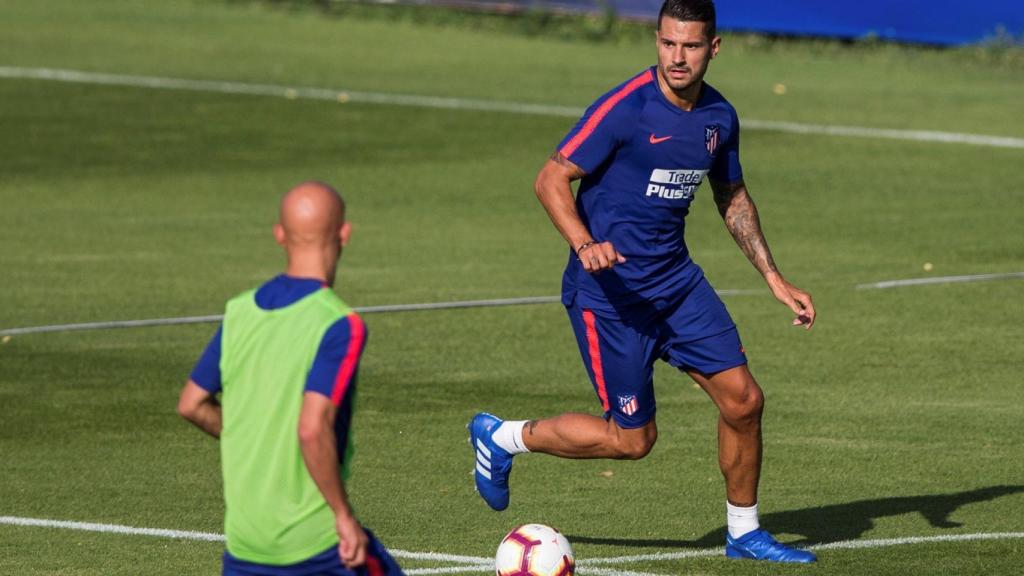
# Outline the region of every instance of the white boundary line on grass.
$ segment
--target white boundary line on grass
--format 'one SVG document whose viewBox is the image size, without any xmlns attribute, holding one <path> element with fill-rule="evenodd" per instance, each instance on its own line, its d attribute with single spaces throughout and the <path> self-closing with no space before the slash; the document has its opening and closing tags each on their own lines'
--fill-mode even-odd
<svg viewBox="0 0 1024 576">
<path fill-rule="evenodd" d="M 422 107 L 441 109 L 484 111 L 578 118 L 584 110 L 579 107 L 489 100 L 339 90 L 309 87 L 292 87 L 281 85 L 99 73 L 65 69 L 33 68 L 0 66 L 0 78 L 19 79 L 31 79 L 102 85 L 268 96 L 301 99 Z M 889 129 L 869 127 L 811 124 L 749 119 L 743 121 L 743 127 L 748 129 L 803 134 L 901 140 L 1024 149 L 1024 138 L 922 130 Z"/>
<path fill-rule="evenodd" d="M 64 331 L 94 330 L 101 329 L 160 326 L 218 322 L 223 319 L 223 315 L 186 316 L 184 317 L 63 324 L 6 329 L 0 330 L 0 337 Z M 556 296 L 542 296 L 501 299 L 494 299 L 372 306 L 354 308 L 358 312 L 364 314 L 373 313 L 415 311 L 539 304 L 555 303 L 561 300 Z M 959 283 L 1024 278 L 1024 272 L 1002 273 L 895 280 L 855 285 L 857 289 L 884 289 L 896 287 L 952 283 Z M 762 290 L 744 289 L 723 289 L 716 292 L 722 296 L 759 294 Z"/>
<path fill-rule="evenodd" d="M 858 289 L 885 289 L 899 287 L 914 286 L 936 284 L 959 283 L 1024 278 L 1024 272 L 1011 272 L 1004 273 L 935 277 L 927 278 L 908 279 L 859 284 L 855 287 Z"/>
<path fill-rule="evenodd" d="M 0 337 L 52 332 L 159 326 L 164 325 L 177 325 L 220 322 L 224 315 L 204 315 L 183 317 L 65 324 L 6 329 L 0 331 Z M 359 314 L 435 310 L 522 305 L 547 304 L 560 302 L 560 296 L 541 296 L 516 298 L 461 301 L 371 306 L 353 308 Z M 722 296 L 758 294 L 761 290 L 726 289 L 715 291 Z"/>
<path fill-rule="evenodd" d="M 55 332 L 156 326 L 219 322 L 223 319 L 223 315 L 207 315 L 182 317 L 64 324 L 5 329 L 0 329 L 0 337 Z M 372 306 L 354 308 L 360 314 L 451 309 L 556 303 L 561 299 L 556 296 L 542 296 L 501 299 L 495 299 Z M 976 282 L 1006 279 L 1024 279 L 1024 272 L 1002 273 L 895 280 L 855 285 L 857 289 L 883 289 L 898 287 L 934 284 Z M 749 289 L 725 289 L 715 291 L 722 296 L 749 295 L 758 294 L 763 290 Z"/>
<path fill-rule="evenodd" d="M 119 525 L 41 519 L 7 516 L 0 516 L 0 525 L 10 525 L 79 530 L 93 532 L 148 536 L 204 541 L 225 541 L 222 534 L 204 532 L 130 527 Z M 997 533 L 977 533 L 843 541 L 821 544 L 807 547 L 812 550 L 826 550 L 841 549 L 845 550 L 877 548 L 916 544 L 1017 539 L 1024 539 L 1024 532 L 1001 532 Z M 580 574 L 593 574 L 599 576 L 660 576 L 652 573 L 635 572 L 596 567 L 602 565 L 626 564 L 647 561 L 664 561 L 716 556 L 723 554 L 722 548 L 714 548 L 675 552 L 665 552 L 628 556 L 582 559 L 577 563 Z M 407 570 L 406 574 L 443 574 L 489 572 L 493 570 L 492 558 L 438 553 L 423 553 L 398 550 L 389 550 L 393 556 L 400 558 L 466 564 L 461 566 L 413 569 Z"/>
</svg>

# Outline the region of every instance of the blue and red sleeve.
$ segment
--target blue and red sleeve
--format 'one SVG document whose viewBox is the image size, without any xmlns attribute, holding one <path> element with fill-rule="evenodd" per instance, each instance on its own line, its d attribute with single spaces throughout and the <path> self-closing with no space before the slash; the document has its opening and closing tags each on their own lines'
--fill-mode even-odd
<svg viewBox="0 0 1024 576">
<path fill-rule="evenodd" d="M 222 388 L 222 384 L 220 367 L 222 327 L 218 327 L 217 331 L 211 339 L 190 375 L 192 381 L 211 394 L 218 394 Z"/>
<path fill-rule="evenodd" d="M 558 146 L 558 152 L 587 173 L 591 173 L 609 158 L 614 152 L 632 133 L 639 110 L 625 101 L 640 88 L 654 81 L 654 72 L 649 69 L 605 94 L 587 109 L 583 116 Z"/>
<path fill-rule="evenodd" d="M 330 398 L 336 406 L 340 406 L 347 396 L 349 390 L 353 388 L 362 354 L 365 347 L 367 332 L 365 325 L 357 313 L 352 313 L 333 324 L 326 332 L 322 339 L 311 369 L 308 374 L 305 390 L 319 393 Z"/>
</svg>

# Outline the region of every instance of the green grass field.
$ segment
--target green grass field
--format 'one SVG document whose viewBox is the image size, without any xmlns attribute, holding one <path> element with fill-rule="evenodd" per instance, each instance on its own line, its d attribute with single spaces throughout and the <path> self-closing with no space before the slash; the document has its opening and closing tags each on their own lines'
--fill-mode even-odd
<svg viewBox="0 0 1024 576">
<path fill-rule="evenodd" d="M 1024 271 L 1024 149 L 747 131 L 743 138 L 744 169 L 777 260 L 790 281 L 813 292 L 821 317 L 813 332 L 796 331 L 723 228 L 707 189 L 701 189 L 688 223 L 688 244 L 717 288 L 762 290 L 725 298 L 767 397 L 765 468 L 761 494 L 762 523 L 784 540 L 810 544 L 857 541 L 869 547 L 822 550 L 816 567 L 769 566 L 681 555 L 722 545 L 724 492 L 716 462 L 713 405 L 690 381 L 663 365 L 656 371 L 661 437 L 650 457 L 638 462 L 573 462 L 535 455 L 517 459 L 510 510 L 493 514 L 474 493 L 464 424 L 480 408 L 518 419 L 598 409 L 560 305 L 365 315 L 371 336 L 363 364 L 352 496 L 362 519 L 394 550 L 487 557 L 507 530 L 525 521 L 557 525 L 573 542 L 582 573 L 713 574 L 1018 574 L 1024 555 L 1024 329 L 1024 283 L 1019 279 L 860 291 L 856 284 L 894 279 Z M 270 234 L 280 193 L 299 180 L 321 178 L 343 189 L 356 230 L 336 288 L 354 306 L 557 294 L 566 250 L 530 189 L 536 171 L 573 121 L 565 118 L 7 79 L 0 79 L 0 328 L 219 313 L 224 300 L 278 272 L 284 264 Z M 586 106 L 598 94 L 654 61 L 653 45 L 581 43 L 372 20 L 325 19 L 315 14 L 194 0 L 85 2 L 8 0 L 0 8 L 0 65 Z M 213 324 L 18 336 L 0 343 L 0 515 L 220 533 L 222 508 L 217 444 L 176 417 L 177 392 L 214 329 Z M 831 47 L 799 42 L 764 45 L 728 38 L 707 79 L 733 100 L 742 118 L 1024 136 L 1024 76 L 1020 69 L 929 50 Z M 216 574 L 220 565 L 220 543 L 0 524 L 0 575 Z M 995 539 L 883 545 L 875 540 L 996 533 L 1016 533 Z M 586 565 L 587 560 L 657 553 L 677 553 L 677 557 Z M 404 559 L 407 569 L 442 569 L 459 563 Z"/>
</svg>

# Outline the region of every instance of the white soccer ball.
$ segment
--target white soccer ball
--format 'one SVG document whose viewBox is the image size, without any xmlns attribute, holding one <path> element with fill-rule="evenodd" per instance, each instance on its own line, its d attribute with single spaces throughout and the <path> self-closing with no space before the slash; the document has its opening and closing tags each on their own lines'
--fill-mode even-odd
<svg viewBox="0 0 1024 576">
<path fill-rule="evenodd" d="M 496 576 L 573 576 L 575 571 L 574 557 L 568 541 L 563 535 L 553 528 L 539 524 L 527 524 L 516 528 L 504 537 L 499 546 L 496 555 Z"/>
</svg>

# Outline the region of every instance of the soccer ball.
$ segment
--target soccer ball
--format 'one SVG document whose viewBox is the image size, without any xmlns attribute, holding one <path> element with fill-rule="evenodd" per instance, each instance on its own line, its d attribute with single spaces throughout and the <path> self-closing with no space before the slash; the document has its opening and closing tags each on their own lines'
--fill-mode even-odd
<svg viewBox="0 0 1024 576">
<path fill-rule="evenodd" d="M 573 576 L 575 571 L 574 557 L 568 541 L 563 535 L 553 528 L 539 524 L 527 524 L 516 528 L 506 535 L 499 545 L 496 555 L 496 576 Z"/>
</svg>

